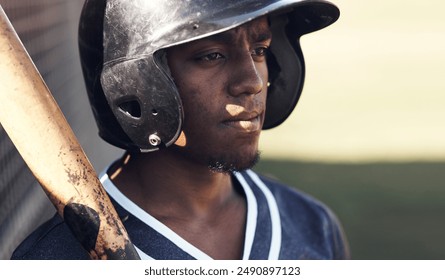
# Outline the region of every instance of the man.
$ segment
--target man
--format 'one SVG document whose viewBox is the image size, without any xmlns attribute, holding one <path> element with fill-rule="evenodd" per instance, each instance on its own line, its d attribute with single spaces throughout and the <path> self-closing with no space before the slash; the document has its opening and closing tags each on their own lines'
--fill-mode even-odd
<svg viewBox="0 0 445 280">
<path fill-rule="evenodd" d="M 304 64 L 298 37 L 333 23 L 339 17 L 338 9 L 329 2 L 304 0 L 160 1 L 86 0 L 81 17 L 79 35 L 81 59 L 88 92 L 101 137 L 111 144 L 126 150 L 124 155 L 101 174 L 101 181 L 112 199 L 133 243 L 142 259 L 344 259 L 350 256 L 339 222 L 325 205 L 302 193 L 250 171 L 259 158 L 258 143 L 261 130 L 277 126 L 287 118 L 297 103 L 304 79 Z M 33 234 L 15 251 L 13 258 L 38 259 L 82 259 L 88 257 L 61 219 L 56 216 Z"/>
</svg>

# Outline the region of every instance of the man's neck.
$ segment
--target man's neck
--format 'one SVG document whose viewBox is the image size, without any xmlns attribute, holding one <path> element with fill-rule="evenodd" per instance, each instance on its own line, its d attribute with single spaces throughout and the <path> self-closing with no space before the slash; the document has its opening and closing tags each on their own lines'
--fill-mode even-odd
<svg viewBox="0 0 445 280">
<path fill-rule="evenodd" d="M 231 175 L 227 173 L 220 173 L 212 171 L 206 166 L 198 164 L 182 159 L 177 158 L 168 153 L 164 153 L 162 155 L 152 154 L 141 154 L 130 157 L 127 163 L 122 165 L 119 174 L 111 177 L 118 188 L 128 197 L 146 211 L 152 213 L 158 213 L 163 216 L 168 214 L 172 211 L 176 216 L 179 212 L 189 216 L 208 214 L 224 205 L 237 194 L 232 185 Z"/>
</svg>

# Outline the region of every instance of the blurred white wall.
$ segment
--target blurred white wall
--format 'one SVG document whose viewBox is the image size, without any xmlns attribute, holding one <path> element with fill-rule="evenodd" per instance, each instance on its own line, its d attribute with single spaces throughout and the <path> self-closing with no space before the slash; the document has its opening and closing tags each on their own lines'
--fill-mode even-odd
<svg viewBox="0 0 445 280">
<path fill-rule="evenodd" d="M 307 35 L 301 39 L 307 67 L 306 83 L 299 103 L 290 118 L 282 125 L 263 134 L 261 145 L 263 157 L 276 157 L 300 160 L 327 161 L 445 161 L 445 19 L 443 15 L 445 1 L 439 0 L 411 1 L 391 0 L 358 1 L 354 0 L 332 0 L 339 6 L 341 13 L 339 21 L 324 30 Z"/>
</svg>

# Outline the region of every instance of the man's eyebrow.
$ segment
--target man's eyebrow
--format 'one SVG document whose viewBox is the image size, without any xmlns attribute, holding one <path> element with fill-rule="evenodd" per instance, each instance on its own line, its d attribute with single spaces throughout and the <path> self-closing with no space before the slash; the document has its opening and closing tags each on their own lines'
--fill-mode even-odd
<svg viewBox="0 0 445 280">
<path fill-rule="evenodd" d="M 268 23 L 267 25 L 263 24 L 252 24 L 248 26 L 248 28 L 250 35 L 250 39 L 254 41 L 259 42 L 267 41 L 272 39 L 272 33 L 270 29 L 270 24 Z"/>
<path fill-rule="evenodd" d="M 251 38 L 254 40 L 259 42 L 271 40 L 272 38 L 272 32 L 269 30 L 261 30 L 259 32 L 255 32 Z"/>
</svg>

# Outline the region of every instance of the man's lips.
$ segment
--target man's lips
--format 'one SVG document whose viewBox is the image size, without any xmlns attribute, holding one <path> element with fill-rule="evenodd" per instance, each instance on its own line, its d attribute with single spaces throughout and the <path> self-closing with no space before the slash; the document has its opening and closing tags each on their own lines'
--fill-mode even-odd
<svg viewBox="0 0 445 280">
<path fill-rule="evenodd" d="M 255 113 L 244 113 L 237 116 L 232 117 L 227 120 L 223 121 L 224 125 L 240 130 L 247 132 L 253 132 L 261 130 L 261 114 Z"/>
</svg>

